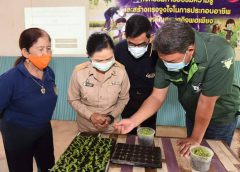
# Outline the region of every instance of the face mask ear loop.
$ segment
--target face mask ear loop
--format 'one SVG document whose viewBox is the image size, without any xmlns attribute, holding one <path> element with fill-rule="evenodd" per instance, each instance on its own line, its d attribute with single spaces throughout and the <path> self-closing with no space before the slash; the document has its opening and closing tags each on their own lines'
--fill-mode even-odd
<svg viewBox="0 0 240 172">
<path fill-rule="evenodd" d="M 151 45 L 150 49 L 151 47 L 149 57 L 151 57 L 153 49 L 153 46 L 151 42 L 150 45 Z"/>
<path fill-rule="evenodd" d="M 182 61 L 184 62 L 185 65 L 185 63 L 186 53 L 185 53 Z"/>
</svg>

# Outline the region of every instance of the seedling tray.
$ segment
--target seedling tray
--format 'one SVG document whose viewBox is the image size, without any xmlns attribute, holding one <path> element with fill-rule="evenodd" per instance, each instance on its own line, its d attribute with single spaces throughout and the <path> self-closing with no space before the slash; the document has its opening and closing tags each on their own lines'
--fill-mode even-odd
<svg viewBox="0 0 240 172">
<path fill-rule="evenodd" d="M 76 136 L 64 153 L 61 156 L 57 162 L 52 168 L 50 171 L 55 172 L 104 172 L 107 170 L 110 159 L 112 149 L 115 144 L 115 142 L 113 139 L 97 137 L 94 135 L 86 133 L 84 133 L 84 134 Z"/>
<path fill-rule="evenodd" d="M 160 147 L 153 147 L 136 145 L 121 143 L 117 143 L 117 144 L 115 147 L 111 160 L 112 163 L 139 166 L 154 168 L 162 168 L 161 151 Z"/>
</svg>

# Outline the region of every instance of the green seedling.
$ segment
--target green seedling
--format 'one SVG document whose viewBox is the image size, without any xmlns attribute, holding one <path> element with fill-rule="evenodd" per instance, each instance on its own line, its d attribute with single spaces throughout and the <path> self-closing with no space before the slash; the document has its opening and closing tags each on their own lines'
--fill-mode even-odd
<svg viewBox="0 0 240 172">
<path fill-rule="evenodd" d="M 139 128 L 138 134 L 143 135 L 147 136 L 145 135 L 151 135 L 155 132 L 151 129 L 149 128 L 141 128 L 140 130 Z"/>
<path fill-rule="evenodd" d="M 192 151 L 192 153 L 198 156 L 207 158 L 211 156 L 211 154 L 206 150 L 204 148 L 198 147 L 199 148 L 194 148 Z"/>
<path fill-rule="evenodd" d="M 76 172 L 80 171 L 91 172 L 104 172 L 107 164 L 110 158 L 110 153 L 114 143 L 115 142 L 111 139 L 102 138 L 98 137 L 94 137 L 90 136 L 91 137 L 84 136 L 78 135 L 80 136 L 76 136 L 70 145 L 50 171 L 53 172 Z"/>
</svg>

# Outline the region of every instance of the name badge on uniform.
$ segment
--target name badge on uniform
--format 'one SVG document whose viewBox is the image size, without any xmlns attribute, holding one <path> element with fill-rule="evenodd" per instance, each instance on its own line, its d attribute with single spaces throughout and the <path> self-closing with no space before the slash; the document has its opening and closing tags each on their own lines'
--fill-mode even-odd
<svg viewBox="0 0 240 172">
<path fill-rule="evenodd" d="M 89 82 L 89 80 L 87 80 L 82 84 L 85 86 L 89 87 L 93 87 L 94 85 L 94 84 Z"/>
</svg>

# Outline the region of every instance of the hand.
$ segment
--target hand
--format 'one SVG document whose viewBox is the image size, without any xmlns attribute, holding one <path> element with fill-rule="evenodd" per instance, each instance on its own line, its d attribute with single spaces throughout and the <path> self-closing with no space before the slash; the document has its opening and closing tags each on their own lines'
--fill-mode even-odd
<svg viewBox="0 0 240 172">
<path fill-rule="evenodd" d="M 106 117 L 104 117 L 106 116 L 98 113 L 93 113 L 90 118 L 90 119 L 92 123 L 96 128 L 100 129 L 108 127 L 108 125 L 109 125 Z"/>
<path fill-rule="evenodd" d="M 195 145 L 199 145 L 200 144 L 193 139 L 194 138 L 189 137 L 187 138 L 178 140 L 177 143 L 177 144 L 179 147 L 179 152 L 181 156 L 189 156 L 189 151 L 191 146 Z"/>
<path fill-rule="evenodd" d="M 129 132 L 134 128 L 135 128 L 135 124 L 129 117 L 128 119 L 124 119 L 119 122 L 118 122 L 114 124 L 114 128 L 119 132 L 117 133 L 124 134 L 125 134 Z"/>
</svg>

